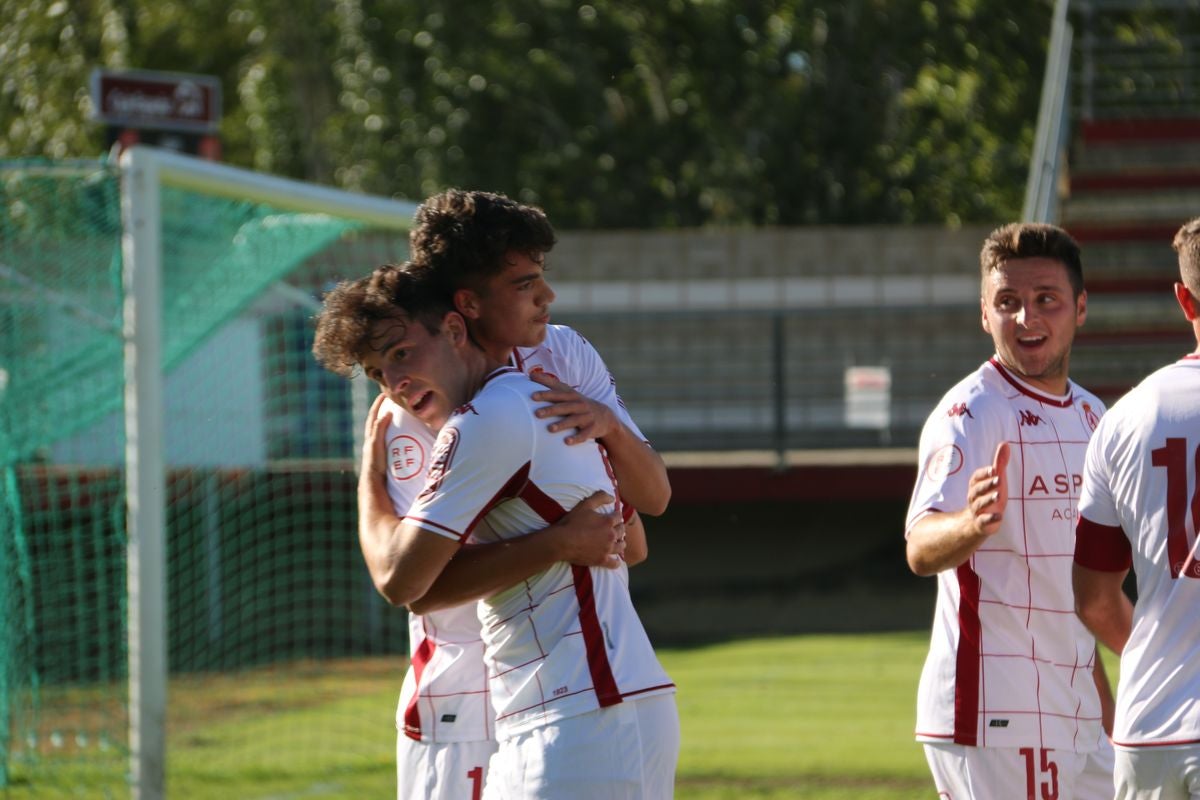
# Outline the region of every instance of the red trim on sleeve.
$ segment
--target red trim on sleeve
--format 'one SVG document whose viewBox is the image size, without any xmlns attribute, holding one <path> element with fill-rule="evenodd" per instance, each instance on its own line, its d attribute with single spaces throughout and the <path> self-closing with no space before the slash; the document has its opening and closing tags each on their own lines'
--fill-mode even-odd
<svg viewBox="0 0 1200 800">
<path fill-rule="evenodd" d="M 520 496 L 528 482 L 528 477 L 530 473 L 531 463 L 527 461 L 517 470 L 510 477 L 494 496 L 481 508 L 479 512 L 469 523 L 466 530 L 462 536 L 462 542 L 466 539 L 484 517 L 503 501 Z"/>
<path fill-rule="evenodd" d="M 1130 541 L 1120 526 L 1110 526 L 1099 524 L 1080 515 L 1076 530 L 1074 561 L 1079 565 L 1092 570 L 1107 572 L 1120 572 L 1130 569 L 1132 565 L 1132 550 Z"/>
</svg>

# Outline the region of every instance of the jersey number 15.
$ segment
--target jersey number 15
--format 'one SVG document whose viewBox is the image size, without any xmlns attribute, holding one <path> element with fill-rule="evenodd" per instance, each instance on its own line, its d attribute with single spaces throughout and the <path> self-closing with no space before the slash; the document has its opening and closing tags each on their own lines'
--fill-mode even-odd
<svg viewBox="0 0 1200 800">
<path fill-rule="evenodd" d="M 1186 438 L 1166 438 L 1165 446 L 1151 451 L 1153 466 L 1167 468 L 1167 486 L 1166 513 L 1168 525 L 1168 554 L 1172 579 L 1182 576 L 1188 578 L 1200 578 L 1200 564 L 1188 544 L 1186 528 L 1186 517 L 1188 510 L 1187 462 L 1188 445 Z M 1200 480 L 1192 492 L 1190 506 L 1193 528 L 1200 533 Z M 1200 477 L 1200 444 L 1193 455 L 1195 474 Z"/>
</svg>

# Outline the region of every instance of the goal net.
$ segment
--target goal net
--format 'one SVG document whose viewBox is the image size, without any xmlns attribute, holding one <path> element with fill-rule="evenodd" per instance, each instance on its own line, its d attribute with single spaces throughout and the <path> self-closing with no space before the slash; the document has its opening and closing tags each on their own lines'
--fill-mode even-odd
<svg viewBox="0 0 1200 800">
<path fill-rule="evenodd" d="M 376 596 L 357 549 L 353 452 L 362 416 L 352 385 L 321 370 L 311 359 L 312 316 L 327 285 L 403 257 L 414 206 L 273 178 L 147 148 L 133 148 L 121 162 L 0 161 L 0 638 L 0 787 L 37 796 L 157 797 L 247 796 L 240 776 L 257 775 L 265 796 L 297 796 L 347 781 L 347 796 L 377 793 L 353 782 L 382 773 L 386 792 L 394 781 L 394 706 L 402 674 L 407 620 Z"/>
</svg>

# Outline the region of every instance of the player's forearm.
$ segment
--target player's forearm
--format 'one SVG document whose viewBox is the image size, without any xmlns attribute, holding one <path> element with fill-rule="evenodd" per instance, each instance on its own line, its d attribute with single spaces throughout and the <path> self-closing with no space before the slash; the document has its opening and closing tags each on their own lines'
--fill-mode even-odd
<svg viewBox="0 0 1200 800">
<path fill-rule="evenodd" d="M 627 565 L 631 567 L 644 562 L 648 557 L 648 544 L 644 524 L 639 514 L 635 512 L 625 524 L 626 547 L 623 557 Z"/>
<path fill-rule="evenodd" d="M 614 432 L 601 438 L 616 477 L 622 499 L 642 513 L 654 516 L 662 514 L 666 509 L 671 496 L 671 489 L 665 465 L 660 455 L 645 442 L 640 439 L 625 425 L 619 424 Z"/>
<path fill-rule="evenodd" d="M 438 572 L 429 570 L 422 557 L 418 539 L 420 531 L 396 516 L 381 475 L 364 469 L 360 476 L 358 487 L 359 535 L 360 547 L 369 573 L 378 592 L 393 605 L 403 605 L 426 592 Z"/>
<path fill-rule="evenodd" d="M 390 544 L 397 534 L 400 519 L 394 512 L 381 476 L 365 468 L 360 474 L 357 493 L 358 515 L 358 529 L 360 545 L 367 568 L 377 588 L 382 592 L 382 586 L 387 583 L 395 566 L 390 556 L 394 549 Z"/>
<path fill-rule="evenodd" d="M 1122 653 L 1131 631 L 1133 607 L 1122 588 L 1126 572 L 1107 572 L 1092 570 L 1074 563 L 1072 578 L 1077 613 L 1080 619 L 1099 641 L 1118 655 Z"/>
<path fill-rule="evenodd" d="M 974 526 L 973 519 L 968 510 L 957 512 L 937 512 L 929 514 L 918 522 L 909 533 L 906 545 L 906 557 L 911 570 L 919 576 L 931 576 L 948 569 L 954 569 L 967 561 L 987 539 L 988 535 L 981 532 Z"/>
<path fill-rule="evenodd" d="M 409 610 L 418 615 L 475 601 L 493 595 L 545 570 L 555 563 L 563 560 L 564 549 L 558 540 L 558 532 L 548 528 L 512 540 L 466 546 L 445 567 L 423 596 L 406 604 Z"/>
</svg>

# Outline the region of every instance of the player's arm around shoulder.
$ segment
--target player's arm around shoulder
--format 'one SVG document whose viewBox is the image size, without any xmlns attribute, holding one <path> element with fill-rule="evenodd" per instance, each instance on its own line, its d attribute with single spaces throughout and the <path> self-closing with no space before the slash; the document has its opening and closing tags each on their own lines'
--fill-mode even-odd
<svg viewBox="0 0 1200 800">
<path fill-rule="evenodd" d="M 622 497 L 642 513 L 657 516 L 666 510 L 672 492 L 665 464 L 661 457 L 634 426 L 619 397 L 611 373 L 597 350 L 576 331 L 564 328 L 559 331 L 557 346 L 564 349 L 564 360 L 570 371 L 559 380 L 544 373 L 534 373 L 530 377 L 546 389 L 535 394 L 535 399 L 548 405 L 538 410 L 538 415 L 553 432 L 567 432 L 567 444 L 577 444 L 594 439 L 604 446 L 621 490 Z"/>
<path fill-rule="evenodd" d="M 505 590 L 559 562 L 591 567 L 616 568 L 626 550 L 626 527 L 617 511 L 604 509 L 613 503 L 614 498 L 606 492 L 596 492 L 579 503 L 565 516 L 550 526 L 526 535 L 502 541 L 468 544 L 449 563 L 426 594 L 407 606 L 413 613 L 424 614 L 484 598 Z"/>
</svg>

